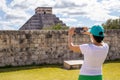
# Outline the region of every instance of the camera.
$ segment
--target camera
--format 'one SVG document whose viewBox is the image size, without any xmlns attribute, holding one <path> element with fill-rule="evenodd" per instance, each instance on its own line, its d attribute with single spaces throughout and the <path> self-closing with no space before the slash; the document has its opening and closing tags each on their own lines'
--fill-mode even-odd
<svg viewBox="0 0 120 80">
<path fill-rule="evenodd" d="M 85 32 L 83 27 L 79 27 L 75 28 L 74 32 L 77 34 L 83 34 L 81 33 Z"/>
</svg>

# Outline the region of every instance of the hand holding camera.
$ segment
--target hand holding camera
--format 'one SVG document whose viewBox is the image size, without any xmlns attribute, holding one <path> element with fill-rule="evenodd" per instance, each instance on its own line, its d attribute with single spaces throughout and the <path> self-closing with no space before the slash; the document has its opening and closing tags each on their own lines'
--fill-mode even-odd
<svg viewBox="0 0 120 80">
<path fill-rule="evenodd" d="M 78 27 L 76 28 L 70 28 L 69 31 L 69 35 L 71 35 L 71 36 L 75 34 L 85 34 L 89 35 L 90 33 L 88 31 L 89 28 L 85 27 Z"/>
</svg>

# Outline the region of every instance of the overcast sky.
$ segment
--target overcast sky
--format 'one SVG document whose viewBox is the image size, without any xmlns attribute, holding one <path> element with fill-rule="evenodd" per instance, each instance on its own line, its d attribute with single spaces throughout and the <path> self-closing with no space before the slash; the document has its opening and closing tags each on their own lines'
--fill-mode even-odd
<svg viewBox="0 0 120 80">
<path fill-rule="evenodd" d="M 95 25 L 100 24 L 104 22 L 108 19 L 110 18 L 115 19 L 119 17 L 120 15 L 120 0 L 0 0 L 0 30 L 18 30 L 33 14 L 34 16 L 34 11 L 36 7 L 53 7 L 53 14 L 54 14 L 58 17 L 69 26 L 85 26 L 92 27 L 90 26 L 97 24 Z"/>
</svg>

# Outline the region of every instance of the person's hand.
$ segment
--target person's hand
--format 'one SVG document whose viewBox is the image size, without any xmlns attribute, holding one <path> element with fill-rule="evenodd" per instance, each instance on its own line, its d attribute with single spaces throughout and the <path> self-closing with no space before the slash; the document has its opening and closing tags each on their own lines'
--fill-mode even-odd
<svg viewBox="0 0 120 80">
<path fill-rule="evenodd" d="M 74 28 L 70 28 L 68 32 L 69 35 L 72 36 L 76 33 L 73 31 L 76 29 Z"/>
<path fill-rule="evenodd" d="M 87 27 L 83 27 L 84 32 L 82 34 L 90 35 L 90 32 L 88 32 L 89 28 Z"/>
<path fill-rule="evenodd" d="M 83 27 L 83 30 L 86 32 L 88 32 L 89 28 L 88 30 L 88 27 Z"/>
</svg>

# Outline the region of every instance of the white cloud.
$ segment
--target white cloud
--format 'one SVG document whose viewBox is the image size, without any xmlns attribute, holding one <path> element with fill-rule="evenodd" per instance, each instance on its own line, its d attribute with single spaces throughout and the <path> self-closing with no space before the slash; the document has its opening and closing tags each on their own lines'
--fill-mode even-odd
<svg viewBox="0 0 120 80">
<path fill-rule="evenodd" d="M 66 23 L 67 26 L 75 26 L 78 25 L 74 23 L 78 23 L 78 20 L 74 18 L 68 18 L 70 17 L 66 18 L 60 18 L 60 20 L 61 20 L 65 23 Z"/>
<path fill-rule="evenodd" d="M 106 21 L 107 19 L 112 18 L 117 18 L 117 16 L 110 15 L 110 13 L 112 13 L 114 11 L 120 12 L 120 0 L 102 0 L 99 2 L 96 0 L 13 0 L 11 3 L 7 4 L 6 5 L 6 0 L 1 0 L 0 5 L 0 10 L 2 10 L 5 14 L 3 15 L 5 16 L 0 18 L 4 19 L 2 18 L 6 19 L 4 21 L 0 21 L 0 25 L 4 26 L 4 28 L 0 28 L 1 29 L 5 29 L 7 25 L 8 26 L 15 26 L 17 22 L 17 26 L 21 27 L 33 14 L 26 12 L 29 11 L 33 11 L 34 13 L 34 9 L 39 6 L 40 7 L 46 6 L 46 7 L 50 6 L 53 7 L 53 13 L 57 15 L 60 15 L 61 20 L 63 20 L 66 24 L 77 23 L 79 23 L 76 25 L 83 25 L 83 23 L 78 21 L 77 19 L 80 17 L 85 18 L 89 18 L 91 20 L 101 22 L 101 23 Z M 8 28 L 10 29 L 12 27 Z"/>
<path fill-rule="evenodd" d="M 4 26 L 0 27 L 0 30 L 17 30 L 13 27 L 2 25 Z"/>
<path fill-rule="evenodd" d="M 24 9 L 20 8 L 16 8 L 15 6 L 15 8 L 13 7 L 9 4 L 7 5 L 5 1 L 6 0 L 2 0 L 4 1 L 4 6 L 2 7 L 2 11 L 5 13 L 3 17 L 2 15 L 3 20 L 1 22 L 0 20 L 0 25 L 3 27 L 1 28 L 0 29 L 4 29 L 2 30 L 7 29 L 13 29 L 11 30 L 17 29 L 14 27 L 21 27 L 21 25 L 23 25 L 27 19 L 29 19 L 31 16 L 31 14 L 27 13 Z"/>
<path fill-rule="evenodd" d="M 4 21 L 0 21 L 0 25 L 5 24 L 7 25 L 5 26 L 10 26 L 10 22 Z"/>
<path fill-rule="evenodd" d="M 106 4 L 106 5 L 105 4 L 104 5 L 102 3 L 100 3 L 95 0 L 93 0 L 93 2 L 92 1 L 91 2 L 90 1 L 87 7 L 84 8 L 84 9 L 87 14 L 86 15 L 82 15 L 91 19 L 91 20 L 94 20 L 94 21 L 106 21 L 107 19 L 112 18 L 114 19 L 114 18 L 117 18 L 117 16 L 113 16 L 109 14 L 112 12 L 112 10 L 109 10 L 104 7 L 110 4 Z M 118 5 L 116 5 L 116 8 Z M 107 1 L 110 2 L 107 0 Z M 116 1 L 114 0 L 114 1 Z M 120 2 L 120 1 L 119 1 Z M 112 4 L 112 3 L 111 3 Z M 113 3 L 114 4 L 114 3 Z M 116 4 L 117 4 L 117 3 Z M 118 3 L 119 4 L 119 3 Z"/>
<path fill-rule="evenodd" d="M 56 4 L 58 7 L 59 5 L 59 8 L 55 8 L 55 9 L 54 13 L 56 14 L 60 14 L 60 13 L 67 16 L 69 15 L 69 17 L 75 17 L 73 18 L 78 17 L 82 17 L 80 16 L 85 17 L 86 17 L 94 21 L 105 21 L 110 18 L 117 18 L 117 16 L 113 16 L 109 14 L 113 11 L 105 8 L 107 7 L 106 6 L 110 7 L 108 8 L 112 9 L 112 7 L 111 6 L 115 6 L 114 7 L 116 8 L 117 6 L 117 9 L 120 9 L 119 7 L 120 1 L 118 0 L 115 1 L 116 0 L 105 0 L 107 1 L 106 4 L 103 4 L 103 2 L 97 2 L 97 0 L 66 0 L 64 1 L 62 0 L 57 1 L 59 2 L 58 5 Z M 67 3 L 65 2 L 69 1 L 68 3 L 69 5 L 61 4 L 63 3 Z M 111 2 L 111 4 L 112 5 L 110 6 L 107 5 L 109 5 L 110 4 Z M 71 5 L 73 4 L 74 6 L 70 6 L 71 3 Z M 114 1 L 114 2 L 113 4 L 112 1 Z"/>
<path fill-rule="evenodd" d="M 75 26 L 80 27 L 86 26 L 84 22 L 84 24 L 81 22 L 77 22 L 79 23 Z M 87 27 L 88 27 L 88 26 L 87 25 Z"/>
<path fill-rule="evenodd" d="M 5 26 L 5 25 L 1 27 L 0 26 L 0 30 L 16 30 L 16 29 L 10 26 Z"/>
<path fill-rule="evenodd" d="M 6 8 L 6 1 L 5 0 L 1 0 L 0 3 L 0 9 L 4 10 L 3 9 L 5 6 Z"/>
<path fill-rule="evenodd" d="M 79 5 L 77 5 L 73 2 L 66 0 L 56 0 L 54 7 L 57 8 L 70 8 L 75 7 L 79 7 Z"/>
<path fill-rule="evenodd" d="M 43 7 L 43 6 L 47 7 L 48 6 L 53 6 L 55 3 L 55 1 L 51 0 L 13 0 L 11 4 L 9 4 L 13 7 L 19 8 L 22 9 L 32 9 L 32 10 L 39 6 L 39 7 Z"/>
<path fill-rule="evenodd" d="M 14 27 L 10 27 L 12 26 L 11 22 L 7 21 L 0 21 L 0 25 L 2 25 L 2 27 L 0 27 L 0 30 L 15 30 L 15 28 Z"/>
<path fill-rule="evenodd" d="M 35 5 L 36 2 L 37 4 L 36 0 L 13 0 L 10 5 L 10 6 L 14 8 L 21 9 L 25 10 L 30 8 L 31 6 Z"/>
<path fill-rule="evenodd" d="M 105 9 L 112 10 L 120 10 L 120 0 L 103 0 L 102 3 L 102 7 L 103 5 Z"/>
<path fill-rule="evenodd" d="M 68 23 L 73 22 L 77 22 L 77 19 L 71 18 L 60 18 L 63 22 Z"/>
<path fill-rule="evenodd" d="M 24 22 L 23 20 L 16 19 L 14 20 L 10 20 L 4 21 L 0 21 L 0 25 L 3 27 L 0 27 L 0 30 L 16 30 L 18 26 L 19 27 L 22 26 Z"/>
<path fill-rule="evenodd" d="M 101 22 L 97 22 L 92 25 L 101 25 L 103 23 Z"/>
<path fill-rule="evenodd" d="M 89 8 L 85 10 L 87 11 L 85 12 L 89 13 L 86 15 L 84 15 L 92 20 L 97 21 L 104 21 L 108 19 L 109 18 L 110 18 L 109 12 L 110 13 L 108 10 L 104 10 L 103 6 L 102 8 L 101 5 L 98 4 L 97 6 L 97 4 L 93 4 L 92 8 L 91 5 L 87 7 Z"/>
<path fill-rule="evenodd" d="M 27 13 L 21 9 L 14 9 L 6 8 L 8 9 L 4 11 L 6 12 L 5 17 L 8 19 L 24 19 L 22 20 L 26 19 L 31 16 L 31 15 Z"/>
</svg>

